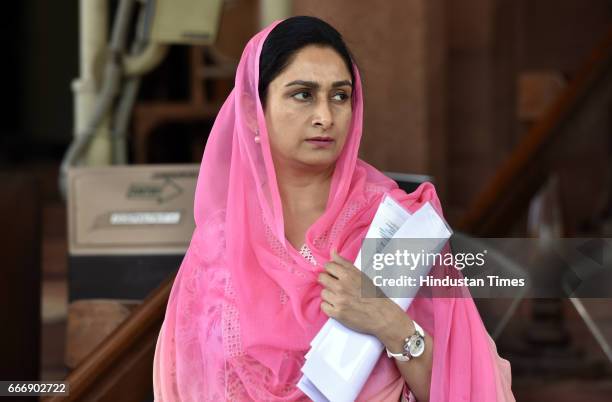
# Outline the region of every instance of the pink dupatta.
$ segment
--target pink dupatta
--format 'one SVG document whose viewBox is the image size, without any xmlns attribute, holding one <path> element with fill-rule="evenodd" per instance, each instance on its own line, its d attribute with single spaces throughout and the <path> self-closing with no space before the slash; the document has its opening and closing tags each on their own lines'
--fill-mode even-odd
<svg viewBox="0 0 612 402">
<path fill-rule="evenodd" d="M 153 369 L 155 401 L 308 401 L 307 397 L 296 387 L 310 342 L 327 318 L 320 309 L 320 286 L 316 279 L 334 246 L 345 259 L 354 260 L 382 196 L 387 192 L 412 212 L 428 201 L 443 214 L 433 186 L 426 182 L 410 195 L 398 189 L 397 184 L 357 157 L 362 131 L 363 103 L 361 82 L 357 67 L 353 65 L 355 80 L 352 101 L 353 113 L 346 144 L 336 164 L 325 213 L 308 229 L 305 241 L 316 263 L 307 260 L 285 240 L 282 209 L 263 112 L 258 95 L 259 57 L 265 39 L 279 20 L 254 36 L 245 47 L 237 70 L 234 88 L 217 116 L 206 146 L 198 179 L 194 207 L 196 228 L 176 278 L 168 303 L 165 319 L 158 338 Z M 417 298 L 407 312 L 434 338 L 434 357 L 430 401 L 512 401 L 509 363 L 498 356 L 493 342 L 487 333 L 470 295 L 459 298 Z M 382 355 L 359 397 L 360 401 L 398 401 L 405 384 L 393 361 Z M 257 130 L 261 139 L 259 143 L 254 140 Z"/>
</svg>

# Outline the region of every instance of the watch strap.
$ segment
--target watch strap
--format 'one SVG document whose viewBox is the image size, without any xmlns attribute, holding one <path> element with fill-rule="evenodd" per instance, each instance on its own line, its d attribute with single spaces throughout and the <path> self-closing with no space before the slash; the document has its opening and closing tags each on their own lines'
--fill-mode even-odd
<svg viewBox="0 0 612 402">
<path fill-rule="evenodd" d="M 424 338 L 425 336 L 424 330 L 422 328 L 417 322 L 413 320 L 413 323 L 415 327 L 415 334 L 417 334 Z"/>
<path fill-rule="evenodd" d="M 413 357 L 406 351 L 399 353 L 394 353 L 390 351 L 386 347 L 386 353 L 389 358 L 394 358 L 399 361 L 405 362 L 410 360 Z M 418 334 L 420 336 L 424 338 L 424 332 L 421 326 L 417 322 L 413 320 L 413 323 L 415 327 L 415 333 L 412 335 L 404 339 L 404 345 L 406 345 L 411 337 Z"/>
<path fill-rule="evenodd" d="M 394 358 L 399 361 L 405 362 L 410 360 L 411 356 L 407 353 L 406 352 L 402 353 L 394 353 L 390 352 L 388 348 L 386 349 L 387 357 L 392 358 Z M 407 342 L 407 339 L 404 341 Z"/>
</svg>

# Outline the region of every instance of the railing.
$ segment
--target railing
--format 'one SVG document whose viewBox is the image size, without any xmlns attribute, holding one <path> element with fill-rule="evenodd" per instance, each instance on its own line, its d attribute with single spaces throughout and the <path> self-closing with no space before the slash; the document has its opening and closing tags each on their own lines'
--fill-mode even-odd
<svg viewBox="0 0 612 402">
<path fill-rule="evenodd" d="M 540 163 L 539 156 L 553 142 L 560 127 L 577 111 L 590 90 L 609 69 L 612 57 L 612 28 L 603 42 L 594 50 L 573 81 L 542 119 L 530 130 L 470 207 L 464 219 L 459 222 L 458 229 L 478 236 L 502 231 L 524 208 L 531 197 L 546 177 L 548 167 Z M 147 298 L 139 308 L 65 379 L 70 385 L 70 396 L 45 398 L 46 402 L 89 401 L 141 401 L 151 397 L 152 385 L 152 365 L 157 336 L 162 323 L 172 284 L 173 278 L 163 284 Z"/>
<path fill-rule="evenodd" d="M 166 306 L 170 293 L 174 277 L 158 287 L 115 331 L 71 372 L 66 379 L 69 384 L 69 396 L 58 396 L 42 399 L 47 402 L 89 401 L 140 402 L 152 397 L 152 363 L 158 334 L 164 318 Z"/>
</svg>

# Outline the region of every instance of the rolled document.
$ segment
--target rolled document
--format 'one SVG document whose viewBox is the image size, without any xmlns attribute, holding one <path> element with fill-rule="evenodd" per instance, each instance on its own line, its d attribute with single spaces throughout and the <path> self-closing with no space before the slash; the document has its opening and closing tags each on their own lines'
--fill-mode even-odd
<svg viewBox="0 0 612 402">
<path fill-rule="evenodd" d="M 384 348 L 381 342 L 374 336 L 353 331 L 333 319 L 329 319 L 313 339 L 309 350 L 306 355 L 306 361 L 302 369 L 303 375 L 297 386 L 315 402 L 350 402 L 355 400 L 370 375 Z M 383 252 L 391 247 L 390 243 L 397 239 L 435 239 L 427 244 L 427 250 L 421 250 L 430 253 L 438 253 L 452 233 L 445 221 L 439 216 L 430 204 L 426 203 L 412 215 L 389 196 L 385 196 L 378 209 L 366 235 L 366 239 L 374 239 L 375 252 Z M 412 286 L 405 289 L 401 297 L 391 297 L 393 301 L 406 310 L 419 290 L 419 286 Z M 423 262 L 411 268 L 414 275 L 426 275 L 432 267 Z M 354 264 L 357 268 L 362 269 L 361 265 L 363 246 Z"/>
</svg>

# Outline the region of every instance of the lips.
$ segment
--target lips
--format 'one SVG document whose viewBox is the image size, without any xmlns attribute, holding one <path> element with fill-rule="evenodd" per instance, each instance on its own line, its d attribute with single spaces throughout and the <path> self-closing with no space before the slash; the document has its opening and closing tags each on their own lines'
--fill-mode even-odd
<svg viewBox="0 0 612 402">
<path fill-rule="evenodd" d="M 312 137 L 307 139 L 307 141 L 322 141 L 333 142 L 334 140 L 330 137 L 320 136 L 316 136 L 318 137 Z"/>
<path fill-rule="evenodd" d="M 320 136 L 316 136 L 318 137 L 313 137 L 306 139 L 306 143 L 307 142 L 313 145 L 317 148 L 325 148 L 330 147 L 334 144 L 335 140 L 330 137 Z"/>
</svg>

